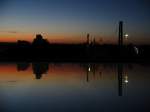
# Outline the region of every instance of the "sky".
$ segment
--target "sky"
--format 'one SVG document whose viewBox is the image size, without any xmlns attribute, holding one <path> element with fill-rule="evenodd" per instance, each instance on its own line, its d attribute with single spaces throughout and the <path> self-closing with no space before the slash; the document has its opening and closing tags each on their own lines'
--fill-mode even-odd
<svg viewBox="0 0 150 112">
<path fill-rule="evenodd" d="M 82 42 L 86 41 L 86 34 L 90 32 L 91 38 L 96 38 L 96 42 L 109 43 L 117 43 L 118 31 L 118 23 L 120 20 L 124 21 L 124 33 L 129 33 L 129 38 L 124 40 L 125 43 L 146 44 L 150 44 L 150 31 L 149 33 L 150 25 L 150 0 L 0 0 L 0 41 L 3 42 L 7 41 L 12 42 L 19 40 L 23 40 L 32 41 L 36 34 L 41 34 L 47 39 L 51 42 L 66 43 L 75 43 Z"/>
</svg>

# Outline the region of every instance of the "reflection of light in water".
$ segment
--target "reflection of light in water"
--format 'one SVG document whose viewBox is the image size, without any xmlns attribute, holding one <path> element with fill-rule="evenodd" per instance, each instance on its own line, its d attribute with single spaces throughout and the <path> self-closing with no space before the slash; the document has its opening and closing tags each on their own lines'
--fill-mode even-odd
<svg viewBox="0 0 150 112">
<path fill-rule="evenodd" d="M 128 83 L 128 80 L 125 80 L 125 83 Z"/>
<path fill-rule="evenodd" d="M 88 69 L 89 73 L 91 70 L 90 66 Z"/>
<path fill-rule="evenodd" d="M 137 47 L 135 46 L 134 48 L 136 52 L 136 54 L 139 54 L 139 51 Z"/>
<path fill-rule="evenodd" d="M 123 78 L 125 78 L 124 82 L 126 83 L 130 82 L 128 80 L 128 76 L 127 75 Z"/>
</svg>

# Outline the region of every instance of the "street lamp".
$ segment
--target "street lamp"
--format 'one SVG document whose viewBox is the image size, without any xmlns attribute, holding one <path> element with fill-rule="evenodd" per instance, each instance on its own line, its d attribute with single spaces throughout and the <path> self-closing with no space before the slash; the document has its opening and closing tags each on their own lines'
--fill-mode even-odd
<svg viewBox="0 0 150 112">
<path fill-rule="evenodd" d="M 128 39 L 129 35 L 127 34 L 124 35 L 125 39 Z"/>
<path fill-rule="evenodd" d="M 125 80 L 123 81 L 127 84 L 129 81 L 128 80 L 128 76 L 126 74 L 124 78 Z"/>
</svg>

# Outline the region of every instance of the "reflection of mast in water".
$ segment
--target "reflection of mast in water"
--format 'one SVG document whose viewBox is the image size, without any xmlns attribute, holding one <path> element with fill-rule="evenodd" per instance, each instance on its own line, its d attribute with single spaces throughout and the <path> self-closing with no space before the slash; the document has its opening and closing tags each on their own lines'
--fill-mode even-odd
<svg viewBox="0 0 150 112">
<path fill-rule="evenodd" d="M 122 93 L 123 89 L 122 86 L 123 88 L 122 84 L 123 70 L 123 65 L 122 64 L 118 64 L 118 95 L 121 96 L 122 96 L 123 91 Z"/>
<path fill-rule="evenodd" d="M 89 74 L 92 73 L 93 75 L 94 80 L 96 77 L 96 71 L 98 68 L 99 67 L 95 64 L 87 64 L 86 67 L 86 81 L 89 82 Z M 100 71 L 100 77 L 101 75 L 102 71 L 101 73 Z"/>
<path fill-rule="evenodd" d="M 89 82 L 89 73 L 91 70 L 90 64 L 89 63 L 86 69 L 88 70 L 86 70 L 87 72 L 87 76 L 86 81 Z"/>
<path fill-rule="evenodd" d="M 129 81 L 128 82 L 128 77 L 127 72 L 125 75 L 124 73 L 124 69 L 123 71 L 124 67 L 123 64 L 118 64 L 118 95 L 121 96 L 123 95 L 123 87 L 125 89 Z M 124 91 L 125 91 L 125 90 L 124 89 Z"/>
</svg>

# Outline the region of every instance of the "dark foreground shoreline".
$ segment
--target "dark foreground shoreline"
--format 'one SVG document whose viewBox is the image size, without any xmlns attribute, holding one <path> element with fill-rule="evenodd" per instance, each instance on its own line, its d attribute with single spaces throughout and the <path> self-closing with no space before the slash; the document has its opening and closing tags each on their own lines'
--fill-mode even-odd
<svg viewBox="0 0 150 112">
<path fill-rule="evenodd" d="M 88 47 L 85 45 L 50 45 L 46 47 L 36 47 L 31 45 L 27 46 L 24 46 L 16 44 L 14 45 L 9 45 L 4 47 L 0 46 L 0 62 L 25 62 L 41 62 L 39 61 L 48 62 L 150 62 L 150 46 L 138 46 L 138 53 L 135 51 L 134 46 L 128 45 L 129 46 L 124 46 L 121 48 L 120 48 L 116 45 L 96 45 Z"/>
<path fill-rule="evenodd" d="M 0 62 L 23 62 L 21 61 L 28 62 L 38 62 L 42 61 L 47 62 L 94 62 L 150 62 L 150 45 L 136 45 L 130 44 L 126 45 L 120 44 L 116 45 L 110 44 L 102 44 L 102 45 L 95 42 L 91 43 L 88 42 L 79 44 L 56 44 L 50 43 L 40 35 L 37 35 L 35 39 L 34 39 L 32 43 L 26 41 L 22 41 L 18 40 L 18 42 L 14 43 L 0 43 Z"/>
</svg>

